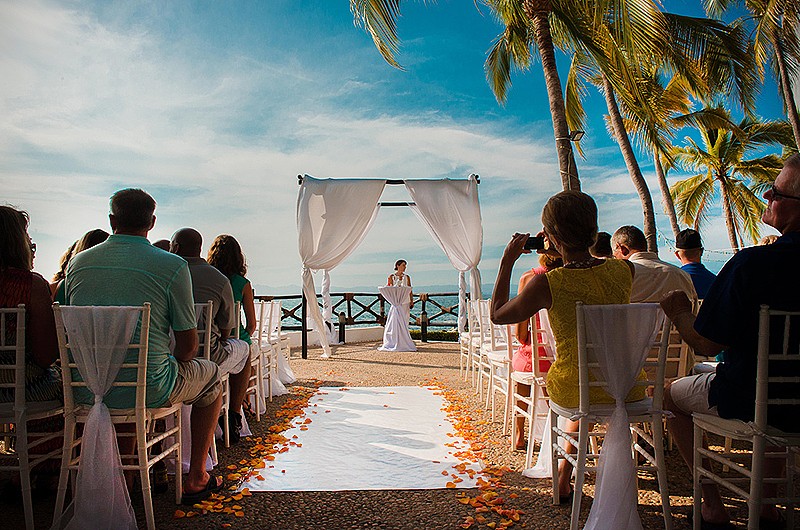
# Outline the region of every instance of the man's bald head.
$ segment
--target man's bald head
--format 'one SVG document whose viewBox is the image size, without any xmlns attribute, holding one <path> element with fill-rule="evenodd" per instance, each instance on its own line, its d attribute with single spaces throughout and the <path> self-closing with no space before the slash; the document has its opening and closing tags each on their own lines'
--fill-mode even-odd
<svg viewBox="0 0 800 530">
<path fill-rule="evenodd" d="M 172 238 L 169 251 L 182 257 L 201 257 L 202 238 L 201 234 L 196 230 L 191 228 L 182 228 L 175 232 Z"/>
</svg>

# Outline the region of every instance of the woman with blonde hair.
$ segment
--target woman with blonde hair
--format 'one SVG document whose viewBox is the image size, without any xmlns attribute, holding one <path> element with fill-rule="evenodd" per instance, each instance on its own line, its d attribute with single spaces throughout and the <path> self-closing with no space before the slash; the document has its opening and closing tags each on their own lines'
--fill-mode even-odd
<svg viewBox="0 0 800 530">
<path fill-rule="evenodd" d="M 562 407 L 573 408 L 579 405 L 576 305 L 578 301 L 591 305 L 629 303 L 634 271 L 633 265 L 624 260 L 593 258 L 589 249 L 595 242 L 597 234 L 597 208 L 593 198 L 579 191 L 570 190 L 556 194 L 547 201 L 542 213 L 543 235 L 549 243 L 549 252 L 562 256 L 563 266 L 532 278 L 514 298 L 509 299 L 509 284 L 514 263 L 524 253 L 530 253 L 523 248 L 529 234 L 515 234 L 504 251 L 495 285 L 491 306 L 492 321 L 499 324 L 513 324 L 527 320 L 540 309 L 547 309 L 556 345 L 556 360 L 549 370 L 547 377 L 547 389 L 550 399 Z M 558 492 L 565 503 L 572 495 L 571 478 L 572 466 L 564 459 L 559 470 Z M 590 389 L 590 401 L 597 403 L 613 403 L 613 399 L 601 389 Z M 630 401 L 644 399 L 644 389 L 636 386 L 626 398 Z M 577 432 L 578 422 L 567 422 L 567 432 Z"/>
</svg>

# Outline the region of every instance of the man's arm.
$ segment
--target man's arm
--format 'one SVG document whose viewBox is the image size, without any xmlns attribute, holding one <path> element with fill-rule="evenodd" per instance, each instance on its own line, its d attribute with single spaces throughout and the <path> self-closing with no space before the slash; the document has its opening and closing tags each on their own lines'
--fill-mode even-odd
<svg viewBox="0 0 800 530">
<path fill-rule="evenodd" d="M 175 349 L 173 355 L 177 360 L 185 362 L 194 359 L 197 354 L 199 344 L 197 330 L 194 328 L 189 330 L 179 331 L 174 331 L 175 341 Z"/>
<path fill-rule="evenodd" d="M 695 330 L 694 325 L 696 317 L 692 312 L 693 305 L 684 291 L 671 291 L 661 300 L 661 305 L 665 313 L 675 326 L 684 341 L 698 354 L 709 357 L 714 357 L 727 347 L 705 338 Z"/>
</svg>

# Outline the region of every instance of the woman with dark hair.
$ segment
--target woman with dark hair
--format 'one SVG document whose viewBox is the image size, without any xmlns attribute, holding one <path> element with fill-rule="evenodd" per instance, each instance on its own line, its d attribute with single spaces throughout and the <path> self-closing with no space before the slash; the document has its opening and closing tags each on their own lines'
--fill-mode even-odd
<svg viewBox="0 0 800 530">
<path fill-rule="evenodd" d="M 66 303 L 65 286 L 64 282 L 66 270 L 70 260 L 79 253 L 95 246 L 107 240 L 110 235 L 105 230 L 99 229 L 94 229 L 89 231 L 72 245 L 69 251 L 62 256 L 60 264 L 61 270 L 54 276 L 53 281 L 50 285 L 51 290 L 54 300 L 62 304 Z"/>
<path fill-rule="evenodd" d="M 548 241 L 550 250 L 562 258 L 563 266 L 532 278 L 514 298 L 509 299 L 509 284 L 513 266 L 522 253 L 530 253 L 523 248 L 529 234 L 515 234 L 506 248 L 502 258 L 491 303 L 492 320 L 499 324 L 514 324 L 528 319 L 541 309 L 547 309 L 552 330 L 556 343 L 556 360 L 550 368 L 547 377 L 547 390 L 551 400 L 562 407 L 573 408 L 579 405 L 576 305 L 578 301 L 591 305 L 629 303 L 634 271 L 633 265 L 629 261 L 594 258 L 589 249 L 595 242 L 597 234 L 597 206 L 590 196 L 578 191 L 571 190 L 559 193 L 549 199 L 542 212 L 543 235 Z M 565 502 L 573 492 L 570 482 L 573 467 L 564 459 L 559 470 L 558 492 Z M 613 403 L 613 399 L 600 388 L 591 388 L 589 397 L 593 403 Z M 627 397 L 628 402 L 644 399 L 644 387 L 634 387 Z M 567 422 L 566 432 L 577 432 L 578 422 Z"/>
<path fill-rule="evenodd" d="M 54 365 L 59 353 L 52 303 L 48 282 L 38 273 L 32 272 L 34 244 L 27 233 L 28 213 L 7 206 L 0 206 L 0 308 L 14 308 L 21 304 L 25 304 L 26 384 L 26 399 L 30 401 L 62 400 L 62 391 L 60 373 Z M 0 354 L 0 364 L 15 364 L 14 353 L 6 351 Z M 12 389 L 0 389 L 0 403 L 14 400 Z M 12 343 L 16 340 L 16 322 L 6 333 L 6 340 Z M 0 373 L 0 383 L 10 383 L 11 372 L 4 370 Z"/>
<path fill-rule="evenodd" d="M 213 242 L 209 250 L 207 259 L 208 263 L 215 267 L 227 277 L 231 283 L 235 302 L 240 302 L 245 316 L 244 323 L 239 327 L 240 339 L 251 345 L 251 350 L 260 347 L 258 338 L 254 343 L 251 336 L 256 329 L 256 318 L 253 287 L 246 277 L 247 269 L 245 257 L 238 242 L 233 236 L 224 234 L 218 236 Z M 282 355 L 278 355 L 278 378 L 271 378 L 272 395 L 282 395 L 287 393 L 284 383 L 288 384 L 294 382 L 295 378 L 286 358 Z"/>
</svg>

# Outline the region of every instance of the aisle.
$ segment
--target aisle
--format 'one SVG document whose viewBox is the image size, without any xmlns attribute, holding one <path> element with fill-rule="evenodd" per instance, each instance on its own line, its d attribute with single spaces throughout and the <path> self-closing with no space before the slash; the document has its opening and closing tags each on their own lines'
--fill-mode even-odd
<svg viewBox="0 0 800 530">
<path fill-rule="evenodd" d="M 453 427 L 442 410 L 444 399 L 430 390 L 420 387 L 398 387 L 322 387 L 309 403 L 305 415 L 295 419 L 293 428 L 283 433 L 297 445 L 290 445 L 289 450 L 276 455 L 261 472 L 262 480 L 253 477 L 243 485 L 253 491 L 330 491 L 353 490 L 467 488 L 474 487 L 480 464 L 464 465 L 455 455 L 468 444 L 455 436 Z"/>
</svg>

